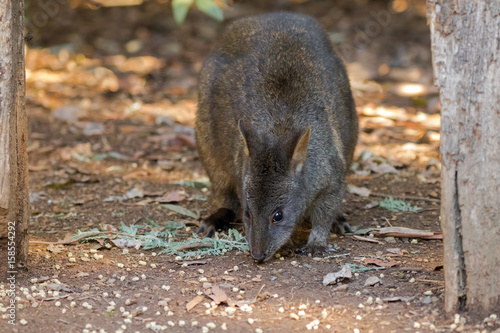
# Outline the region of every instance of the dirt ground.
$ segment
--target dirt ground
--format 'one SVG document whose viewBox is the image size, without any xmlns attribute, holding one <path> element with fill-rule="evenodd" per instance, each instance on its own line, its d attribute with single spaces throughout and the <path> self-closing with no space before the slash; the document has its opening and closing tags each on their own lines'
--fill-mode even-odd
<svg viewBox="0 0 500 333">
<path fill-rule="evenodd" d="M 442 263 L 442 240 L 413 237 L 377 237 L 366 240 L 332 234 L 328 242 L 337 250 L 327 257 L 302 256 L 287 248 L 280 251 L 280 256 L 261 265 L 254 262 L 247 252 L 230 251 L 223 255 L 185 260 L 141 248 L 119 248 L 94 241 L 57 246 L 49 245 L 77 232 L 105 225 L 111 226 L 144 224 L 147 219 L 157 222 L 180 221 L 189 227 L 181 232 L 188 237 L 210 210 L 210 188 L 187 186 L 183 181 L 206 181 L 206 176 L 194 147 L 193 122 L 196 109 L 196 75 L 223 25 L 192 9 L 183 27 L 176 27 L 167 1 L 157 0 L 134 6 L 98 8 L 83 1 L 70 2 L 72 6 L 56 5 L 57 12 L 43 23 L 39 17 L 44 10 L 35 3 L 28 8 L 28 26 L 34 37 L 27 49 L 27 101 L 29 120 L 30 191 L 31 195 L 30 249 L 27 267 L 17 275 L 17 326 L 8 325 L 5 315 L 0 322 L 0 332 L 268 332 L 405 332 L 494 331 L 500 324 L 494 317 L 477 321 L 462 316 L 446 317 L 443 312 L 444 286 Z M 425 1 L 322 1 L 238 1 L 225 11 L 227 21 L 244 15 L 280 10 L 308 13 L 318 19 L 346 59 L 360 119 L 360 135 L 355 166 L 348 178 L 351 189 L 346 197 L 347 221 L 358 230 L 367 228 L 404 227 L 439 233 L 440 166 L 439 161 L 439 102 L 432 81 L 428 30 L 425 15 Z M 391 212 L 377 204 L 387 196 L 400 197 L 422 209 L 415 212 Z M 346 264 L 356 264 L 352 279 L 324 287 L 322 281 L 326 274 L 339 271 Z M 160 199 L 173 192 L 181 196 L 177 204 L 196 213 L 197 219 L 167 210 Z M 8 305 L 7 284 L 0 284 L 0 311 Z M 294 237 L 295 245 L 303 244 L 308 229 L 302 226 Z M 219 304 L 209 296 L 219 290 L 229 298 Z M 200 302 L 188 311 L 185 306 L 193 300 Z M 6 257 L 4 243 L 0 255 Z"/>
</svg>

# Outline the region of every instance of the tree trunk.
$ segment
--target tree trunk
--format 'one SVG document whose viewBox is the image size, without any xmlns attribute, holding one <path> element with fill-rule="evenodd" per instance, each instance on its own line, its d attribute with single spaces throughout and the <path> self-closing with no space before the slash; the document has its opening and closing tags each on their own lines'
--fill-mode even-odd
<svg viewBox="0 0 500 333">
<path fill-rule="evenodd" d="M 29 220 L 29 191 L 27 161 L 27 119 L 25 105 L 25 75 L 24 52 L 24 0 L 0 0 L 0 238 L 8 237 L 9 261 L 12 256 L 11 245 L 15 243 L 16 261 L 17 266 L 26 262 L 28 247 L 27 227 Z M 16 265 L 9 266 L 9 270 L 15 270 Z"/>
<path fill-rule="evenodd" d="M 442 186 L 441 220 L 444 236 L 444 264 L 446 288 L 445 297 L 445 310 L 449 313 L 463 311 L 483 316 L 500 310 L 500 77 L 500 2 L 484 0 L 428 0 L 428 16 L 430 22 L 435 83 L 440 90 L 442 125 L 441 124 Z"/>
</svg>

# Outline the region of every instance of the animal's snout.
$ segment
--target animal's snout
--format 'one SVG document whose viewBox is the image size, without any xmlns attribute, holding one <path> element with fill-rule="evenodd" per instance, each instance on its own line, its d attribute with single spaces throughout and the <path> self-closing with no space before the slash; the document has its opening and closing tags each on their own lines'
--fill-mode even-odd
<svg viewBox="0 0 500 333">
<path fill-rule="evenodd" d="M 251 251 L 251 254 L 252 258 L 258 261 L 264 261 L 264 260 L 266 257 L 266 253 L 264 252 L 257 252 Z"/>
</svg>

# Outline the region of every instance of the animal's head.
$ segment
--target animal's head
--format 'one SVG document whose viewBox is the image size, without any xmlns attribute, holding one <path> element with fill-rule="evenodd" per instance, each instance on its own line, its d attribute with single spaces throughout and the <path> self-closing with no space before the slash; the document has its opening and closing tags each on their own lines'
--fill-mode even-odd
<svg viewBox="0 0 500 333">
<path fill-rule="evenodd" d="M 289 240 L 294 230 L 304 213 L 306 196 L 305 189 L 304 168 L 307 157 L 307 150 L 311 131 L 310 126 L 300 130 L 284 130 L 279 133 L 268 133 L 264 135 L 250 130 L 240 120 L 239 127 L 244 143 L 244 150 L 246 158 L 243 180 L 242 200 L 243 220 L 251 254 L 254 259 L 260 261 L 268 260 L 281 247 Z"/>
</svg>

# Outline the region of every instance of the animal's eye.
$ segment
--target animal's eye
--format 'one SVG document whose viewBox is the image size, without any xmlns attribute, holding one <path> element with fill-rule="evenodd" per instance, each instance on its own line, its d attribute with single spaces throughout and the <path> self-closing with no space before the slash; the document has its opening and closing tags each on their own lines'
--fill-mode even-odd
<svg viewBox="0 0 500 333">
<path fill-rule="evenodd" d="M 276 223 L 281 221 L 283 218 L 283 213 L 280 211 L 276 211 L 278 212 L 275 212 L 272 218 L 272 222 Z"/>
</svg>

